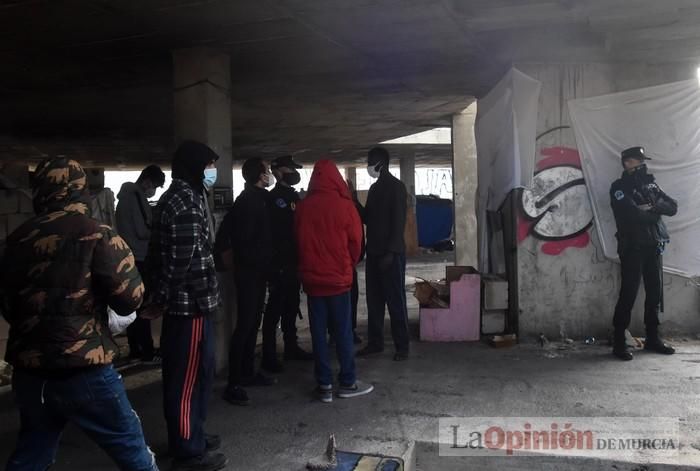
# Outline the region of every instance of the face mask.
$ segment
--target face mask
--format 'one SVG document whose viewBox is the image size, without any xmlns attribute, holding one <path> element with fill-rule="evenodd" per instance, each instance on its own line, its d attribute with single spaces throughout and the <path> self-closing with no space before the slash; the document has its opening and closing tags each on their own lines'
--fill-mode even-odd
<svg viewBox="0 0 700 471">
<path fill-rule="evenodd" d="M 270 173 L 266 173 L 262 175 L 262 181 L 264 185 L 265 188 L 267 188 L 271 186 L 272 184 L 272 176 Z"/>
<path fill-rule="evenodd" d="M 283 174 L 282 179 L 282 181 L 288 185 L 292 186 L 296 185 L 301 181 L 301 177 L 299 173 L 297 172 L 293 172 L 295 173 L 287 173 Z"/>
<path fill-rule="evenodd" d="M 367 170 L 367 171 L 371 178 L 375 178 L 373 179 L 379 178 L 381 165 L 377 164 L 378 165 L 368 165 Z"/>
<path fill-rule="evenodd" d="M 204 178 L 203 182 L 205 187 L 209 190 L 213 187 L 217 179 L 217 168 L 206 168 L 204 171 Z"/>
</svg>

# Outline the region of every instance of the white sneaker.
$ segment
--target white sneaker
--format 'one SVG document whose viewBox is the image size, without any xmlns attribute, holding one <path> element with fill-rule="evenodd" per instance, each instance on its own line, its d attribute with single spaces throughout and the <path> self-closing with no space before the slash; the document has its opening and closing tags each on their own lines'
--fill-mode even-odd
<svg viewBox="0 0 700 471">
<path fill-rule="evenodd" d="M 318 385 L 317 390 L 317 394 L 320 401 L 324 403 L 331 403 L 333 399 L 333 385 Z"/>
<path fill-rule="evenodd" d="M 340 398 L 351 398 L 368 394 L 374 390 L 374 385 L 357 380 L 354 385 L 350 386 L 340 386 L 337 396 Z"/>
</svg>

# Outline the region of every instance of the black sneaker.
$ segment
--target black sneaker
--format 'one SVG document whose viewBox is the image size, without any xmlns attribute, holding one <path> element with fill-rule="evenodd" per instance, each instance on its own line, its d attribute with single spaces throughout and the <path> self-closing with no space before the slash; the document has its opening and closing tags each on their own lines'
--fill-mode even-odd
<svg viewBox="0 0 700 471">
<path fill-rule="evenodd" d="M 375 354 L 381 353 L 383 352 L 383 348 L 368 345 L 363 348 L 358 351 L 357 350 L 356 356 L 360 357 Z"/>
<path fill-rule="evenodd" d="M 294 345 L 289 348 L 285 348 L 284 359 L 294 361 L 311 361 L 314 359 L 313 354 L 304 350 L 298 345 Z"/>
<path fill-rule="evenodd" d="M 339 389 L 337 394 L 339 398 L 351 398 L 368 394 L 374 390 L 374 386 L 368 383 L 363 382 L 358 380 L 353 385 L 345 386 L 341 385 Z"/>
<path fill-rule="evenodd" d="M 331 403 L 333 399 L 333 385 L 318 385 L 317 390 L 317 394 L 320 401 L 324 403 Z"/>
<path fill-rule="evenodd" d="M 623 348 L 613 348 L 613 355 L 620 359 L 624 361 L 630 361 L 634 359 L 633 355 L 626 346 Z"/>
<path fill-rule="evenodd" d="M 227 388 L 224 392 L 223 399 L 228 402 L 235 405 L 245 406 L 249 405 L 250 401 L 246 391 L 242 388 L 238 386 L 233 386 Z"/>
<path fill-rule="evenodd" d="M 184 459 L 175 459 L 171 468 L 172 471 L 217 471 L 225 468 L 228 462 L 227 458 L 222 454 L 219 453 L 213 454 L 205 452 L 203 455 Z"/>
<path fill-rule="evenodd" d="M 241 381 L 241 386 L 248 387 L 271 386 L 277 383 L 277 379 L 267 376 L 260 372 L 251 377 L 245 378 Z"/>
<path fill-rule="evenodd" d="M 209 452 L 217 450 L 221 447 L 221 440 L 220 436 L 212 434 L 205 434 L 205 451 Z"/>
<path fill-rule="evenodd" d="M 669 345 L 665 344 L 660 340 L 645 343 L 644 349 L 650 351 L 661 354 L 670 355 L 675 353 L 675 349 Z"/>
<path fill-rule="evenodd" d="M 271 361 L 263 361 L 260 366 L 266 371 L 270 373 L 277 374 L 284 372 L 284 367 L 282 363 L 276 360 Z"/>
<path fill-rule="evenodd" d="M 393 358 L 394 361 L 404 361 L 408 360 L 409 356 L 409 353 L 407 352 L 402 351 L 400 352 L 396 352 Z"/>
</svg>

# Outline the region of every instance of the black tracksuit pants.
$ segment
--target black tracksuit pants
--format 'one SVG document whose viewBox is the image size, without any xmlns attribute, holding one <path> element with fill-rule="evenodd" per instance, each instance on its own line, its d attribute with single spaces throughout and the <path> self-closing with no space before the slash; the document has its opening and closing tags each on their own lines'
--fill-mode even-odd
<svg viewBox="0 0 700 471">
<path fill-rule="evenodd" d="M 132 357 L 141 357 L 147 359 L 153 357 L 154 351 L 154 345 L 151 326 L 151 320 L 138 317 L 126 329 L 129 348 L 129 355 Z M 146 271 L 146 264 L 142 261 L 136 261 L 136 267 L 141 275 L 145 286 L 144 299 L 148 299 L 150 292 L 150 286 L 148 273 Z"/>
<path fill-rule="evenodd" d="M 204 426 L 207 414 L 207 407 L 211 392 L 215 373 L 215 339 L 211 319 L 207 316 L 190 317 L 165 315 L 164 319 L 161 338 L 163 390 L 164 394 L 164 410 L 168 433 L 169 451 L 174 458 L 187 458 L 201 455 L 205 449 Z"/>
<path fill-rule="evenodd" d="M 277 360 L 276 340 L 277 326 L 281 319 L 285 348 L 295 347 L 297 341 L 296 317 L 299 311 L 300 299 L 300 284 L 295 267 L 286 267 L 273 273 L 268 281 L 269 295 L 263 319 L 263 362 L 273 362 Z"/>
<path fill-rule="evenodd" d="M 380 263 L 381 257 L 368 255 L 366 261 L 366 290 L 368 313 L 368 346 L 383 349 L 384 343 L 383 332 L 384 328 L 385 306 L 388 307 L 391 323 L 391 331 L 396 352 L 409 353 L 409 333 L 405 286 L 405 267 L 406 263 L 405 254 L 396 254 L 393 258 L 391 265 L 383 269 Z"/>
<path fill-rule="evenodd" d="M 615 310 L 613 325 L 617 331 L 623 331 L 628 328 L 631 320 L 631 311 L 633 307 L 638 293 L 640 282 L 643 278 L 646 293 L 644 319 L 647 330 L 656 328 L 659 323 L 658 315 L 661 298 L 661 259 L 656 246 L 637 247 L 626 247 L 619 253 L 621 265 L 621 288 L 619 298 Z"/>
<path fill-rule="evenodd" d="M 237 314 L 236 326 L 232 335 L 229 353 L 229 386 L 239 386 L 243 378 L 253 377 L 255 373 L 254 363 L 255 359 L 255 350 L 258 330 L 262 319 L 266 290 L 266 276 L 259 270 L 242 267 L 236 267 L 235 278 L 238 313 Z"/>
</svg>

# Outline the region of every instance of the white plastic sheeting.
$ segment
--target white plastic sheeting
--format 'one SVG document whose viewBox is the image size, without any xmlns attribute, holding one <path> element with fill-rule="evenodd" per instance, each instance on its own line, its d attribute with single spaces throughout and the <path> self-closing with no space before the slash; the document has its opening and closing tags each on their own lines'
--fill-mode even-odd
<svg viewBox="0 0 700 471">
<path fill-rule="evenodd" d="M 569 109 L 595 218 L 597 230 L 606 256 L 617 260 L 616 226 L 610 204 L 609 190 L 611 183 L 621 175 L 620 151 L 631 146 L 644 146 L 647 155 L 653 159 L 647 163 L 662 189 L 679 202 L 678 215 L 665 219 L 672 240 L 664 256 L 664 267 L 667 271 L 690 277 L 700 275 L 700 86 L 697 79 L 597 97 L 569 101 Z"/>
<path fill-rule="evenodd" d="M 511 69 L 501 81 L 483 98 L 478 100 L 475 132 L 478 160 L 479 202 L 485 204 L 485 209 L 492 211 L 498 210 L 505 198 L 511 190 L 529 186 L 533 177 L 535 161 L 535 148 L 538 106 L 541 83 L 516 69 Z"/>
<path fill-rule="evenodd" d="M 513 68 L 504 77 L 485 97 L 478 100 L 475 127 L 475 136 L 478 160 L 478 205 L 480 269 L 485 269 L 488 265 L 488 242 L 486 217 L 487 211 L 497 211 L 503 203 L 508 194 L 514 189 L 528 187 L 532 182 L 535 164 L 535 148 L 539 97 L 541 88 L 540 82 Z"/>
</svg>

